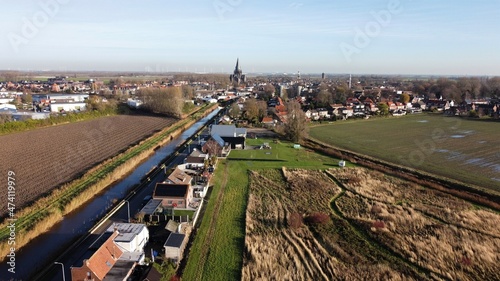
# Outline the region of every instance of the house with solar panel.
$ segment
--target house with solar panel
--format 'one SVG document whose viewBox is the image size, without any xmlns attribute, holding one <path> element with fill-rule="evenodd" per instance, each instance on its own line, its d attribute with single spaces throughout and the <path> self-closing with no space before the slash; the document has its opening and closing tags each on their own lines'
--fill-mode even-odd
<svg viewBox="0 0 500 281">
<path fill-rule="evenodd" d="M 156 185 L 153 194 L 153 199 L 157 200 L 158 199 L 162 201 L 162 207 L 167 208 L 188 208 L 193 201 L 192 177 L 184 171 L 177 167 L 167 178 L 164 182 L 158 183 Z"/>
</svg>

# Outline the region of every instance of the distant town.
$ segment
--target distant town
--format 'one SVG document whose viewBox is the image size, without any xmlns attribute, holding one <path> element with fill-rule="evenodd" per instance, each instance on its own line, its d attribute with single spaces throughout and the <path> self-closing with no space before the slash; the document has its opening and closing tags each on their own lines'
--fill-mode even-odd
<svg viewBox="0 0 500 281">
<path fill-rule="evenodd" d="M 42 119 L 54 115 L 85 111 L 89 108 L 90 101 L 97 103 L 105 103 L 110 99 L 125 102 L 132 108 L 139 108 L 143 102 L 137 94 L 143 89 L 176 87 L 182 89 L 184 99 L 196 103 L 206 102 L 213 103 L 237 98 L 243 110 L 243 103 L 248 98 L 254 98 L 267 102 L 268 109 L 264 115 L 261 111 L 257 121 L 269 126 L 283 122 L 285 103 L 292 100 L 299 102 L 308 119 L 313 121 L 332 120 L 344 120 L 350 118 L 366 118 L 377 115 L 401 115 L 425 111 L 440 112 L 449 115 L 499 118 L 500 77 L 423 77 L 408 78 L 395 76 L 363 75 L 303 75 L 299 73 L 291 75 L 248 76 L 244 74 L 238 60 L 232 75 L 179 73 L 153 77 L 136 75 L 125 76 L 118 73 L 116 77 L 104 78 L 95 77 L 82 80 L 74 77 L 61 75 L 39 80 L 34 79 L 28 80 L 18 79 L 22 74 L 4 73 L 3 80 L 0 84 L 0 111 L 3 115 L 2 122 L 11 120 Z"/>
</svg>

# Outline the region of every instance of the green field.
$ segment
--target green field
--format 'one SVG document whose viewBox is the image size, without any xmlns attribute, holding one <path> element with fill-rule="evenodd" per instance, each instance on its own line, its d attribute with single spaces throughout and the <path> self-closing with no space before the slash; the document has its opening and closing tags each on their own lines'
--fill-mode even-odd
<svg viewBox="0 0 500 281">
<path fill-rule="evenodd" d="M 479 121 L 429 114 L 418 114 L 401 117 L 347 121 L 315 126 L 310 129 L 310 136 L 322 142 L 391 162 L 482 187 L 500 191 L 500 122 Z"/>
<path fill-rule="evenodd" d="M 211 192 L 205 214 L 190 251 L 187 264 L 182 276 L 182 280 L 240 280 L 243 260 L 243 253 L 245 233 L 245 216 L 248 194 L 248 171 L 271 168 L 292 167 L 298 168 L 321 169 L 330 168 L 338 165 L 338 159 L 329 158 L 303 148 L 294 149 L 293 144 L 285 142 L 275 143 L 271 140 L 259 139 L 248 139 L 246 145 L 261 145 L 265 142 L 269 143 L 272 149 L 262 149 L 232 150 L 228 159 L 219 161 L 213 181 L 214 185 Z"/>
</svg>

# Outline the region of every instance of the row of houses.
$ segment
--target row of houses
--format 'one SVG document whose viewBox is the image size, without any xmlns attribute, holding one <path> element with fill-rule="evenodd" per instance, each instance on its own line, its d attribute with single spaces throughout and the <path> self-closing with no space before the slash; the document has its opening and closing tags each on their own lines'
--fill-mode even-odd
<svg viewBox="0 0 500 281">
<path fill-rule="evenodd" d="M 207 140 L 201 145 L 200 150 L 194 149 L 186 159 L 182 165 L 178 165 L 170 174 L 165 181 L 156 184 L 152 198 L 161 201 L 162 208 L 179 208 L 196 209 L 200 201 L 206 194 L 208 188 L 206 183 L 209 181 L 210 175 L 213 171 L 216 160 L 215 159 L 219 157 L 227 157 L 232 149 L 245 149 L 246 129 L 237 127 L 233 125 L 213 125 L 210 129 L 210 134 Z"/>
<path fill-rule="evenodd" d="M 246 130 L 230 125 L 215 125 L 211 127 L 209 137 L 204 141 L 187 156 L 184 163 L 175 167 L 163 182 L 156 183 L 152 196 L 138 214 L 151 217 L 169 210 L 196 210 L 208 191 L 208 183 L 214 170 L 215 160 L 219 157 L 226 157 L 232 149 L 241 149 L 245 148 Z M 100 246 L 78 265 L 71 267 L 71 274 L 72 280 L 129 280 L 137 266 L 145 264 L 145 257 L 150 254 L 145 252 L 145 247 L 151 237 L 147 226 L 142 222 L 140 223 L 114 223 L 101 238 Z M 163 244 L 164 258 L 169 259 L 177 263 L 182 258 L 183 252 L 188 240 L 189 232 L 182 227 L 183 223 L 178 223 L 170 219 L 164 228 L 168 231 L 168 236 Z M 151 255 L 154 259 L 153 249 Z"/>
</svg>

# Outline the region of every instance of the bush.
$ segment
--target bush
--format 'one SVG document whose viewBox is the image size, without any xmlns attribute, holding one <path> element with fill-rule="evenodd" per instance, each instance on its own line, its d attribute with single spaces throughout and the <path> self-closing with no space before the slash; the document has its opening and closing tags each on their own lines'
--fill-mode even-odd
<svg viewBox="0 0 500 281">
<path fill-rule="evenodd" d="M 478 118 L 479 116 L 477 111 L 475 110 L 470 110 L 469 113 L 469 117 L 474 118 Z"/>
<path fill-rule="evenodd" d="M 288 220 L 288 224 L 290 228 L 296 229 L 300 228 L 303 224 L 303 217 L 298 213 L 292 213 L 289 218 Z"/>
<path fill-rule="evenodd" d="M 309 224 L 323 224 L 327 223 L 330 219 L 330 217 L 329 215 L 324 213 L 318 212 L 319 213 L 314 213 L 305 217 L 305 222 Z"/>
<path fill-rule="evenodd" d="M 382 207 L 379 205 L 373 205 L 371 209 L 371 213 L 374 214 L 380 214 L 382 211 Z"/>
<path fill-rule="evenodd" d="M 383 221 L 377 220 L 378 221 L 374 221 L 372 224 L 372 227 L 377 229 L 381 229 L 385 228 L 385 223 Z"/>
</svg>

